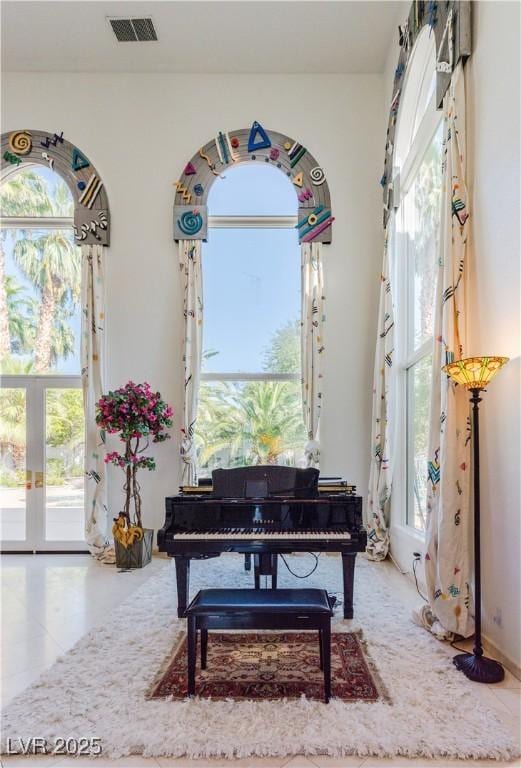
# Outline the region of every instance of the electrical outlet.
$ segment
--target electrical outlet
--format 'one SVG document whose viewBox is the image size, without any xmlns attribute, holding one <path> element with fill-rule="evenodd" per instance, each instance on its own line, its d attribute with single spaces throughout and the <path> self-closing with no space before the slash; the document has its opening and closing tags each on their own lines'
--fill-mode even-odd
<svg viewBox="0 0 521 768">
<path fill-rule="evenodd" d="M 420 552 L 413 552 L 413 556 L 415 559 L 416 560 L 421 560 L 422 558 L 422 556 Z"/>
<path fill-rule="evenodd" d="M 501 628 L 502 626 L 502 613 L 500 608 L 498 607 L 497 606 L 495 612 L 493 616 L 493 620 L 496 625 Z"/>
</svg>

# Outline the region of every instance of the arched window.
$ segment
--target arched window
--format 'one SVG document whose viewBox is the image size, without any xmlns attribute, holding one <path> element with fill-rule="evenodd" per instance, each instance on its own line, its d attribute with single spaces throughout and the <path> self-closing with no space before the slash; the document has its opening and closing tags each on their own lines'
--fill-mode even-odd
<svg viewBox="0 0 521 768">
<path fill-rule="evenodd" d="M 81 256 L 75 243 L 73 227 L 74 201 L 69 188 L 63 179 L 49 168 L 25 163 L 24 168 L 8 174 L 0 189 L 2 224 L 0 247 L 0 362 L 2 377 L 0 396 L 0 476 L 1 538 L 6 549 L 77 548 L 84 540 L 83 460 L 84 420 L 80 372 L 80 320 Z"/>
<path fill-rule="evenodd" d="M 436 53 L 434 36 L 429 27 L 424 27 L 417 40 L 408 65 L 403 97 L 400 104 L 399 117 L 396 134 L 396 145 L 394 155 L 395 164 L 403 168 L 405 161 L 409 158 L 411 149 L 419 128 L 426 114 L 432 112 L 431 106 L 435 108 L 433 101 L 435 96 L 436 84 Z"/>
<path fill-rule="evenodd" d="M 400 372 L 398 417 L 399 455 L 407 469 L 405 478 L 397 478 L 397 493 L 403 503 L 394 506 L 406 511 L 402 523 L 418 531 L 424 531 L 426 515 L 427 456 L 436 272 L 440 224 L 442 154 L 442 130 L 441 111 L 437 111 L 435 101 L 435 42 L 431 29 L 427 25 L 418 37 L 408 67 L 397 127 L 394 161 L 396 168 L 394 183 L 396 212 L 391 237 L 396 289 L 396 313 L 398 368 Z"/>
<path fill-rule="evenodd" d="M 203 357 L 196 439 L 200 476 L 209 475 L 212 469 L 262 463 L 297 464 L 302 461 L 306 438 L 303 420 L 300 381 L 300 251 L 296 229 L 298 202 L 294 187 L 286 175 L 270 165 L 256 163 L 227 168 L 224 179 L 216 179 L 209 194 L 208 205 L 209 224 L 208 241 L 203 246 L 203 286 L 204 306 Z"/>
</svg>

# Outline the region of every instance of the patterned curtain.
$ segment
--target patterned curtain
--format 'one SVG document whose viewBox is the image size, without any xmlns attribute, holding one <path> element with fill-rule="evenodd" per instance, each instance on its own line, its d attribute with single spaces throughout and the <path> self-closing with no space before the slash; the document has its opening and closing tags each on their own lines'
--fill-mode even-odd
<svg viewBox="0 0 521 768">
<path fill-rule="evenodd" d="M 381 560 L 386 558 L 389 548 L 389 532 L 392 479 L 391 465 L 392 389 L 391 385 L 392 363 L 394 348 L 394 322 L 388 252 L 388 235 L 391 225 L 389 221 L 385 234 L 383 266 L 381 275 L 373 386 L 371 457 L 368 498 L 368 538 L 367 553 L 370 559 Z"/>
<path fill-rule="evenodd" d="M 324 349 L 323 339 L 324 309 L 324 294 L 321 252 L 321 243 L 302 243 L 301 250 L 301 340 L 302 394 L 304 420 L 308 439 L 305 448 L 305 453 L 307 466 L 318 466 L 320 459 L 319 426 L 322 396 L 321 366 Z"/>
<path fill-rule="evenodd" d="M 429 475 L 427 508 L 428 518 L 425 563 L 425 569 L 430 607 L 422 612 L 424 621 L 437 635 L 455 633 L 467 637 L 474 632 L 470 591 L 471 571 L 469 485 L 470 453 L 470 426 L 468 397 L 466 391 L 456 385 L 439 369 L 446 363 L 464 356 L 465 338 L 465 290 L 466 260 L 469 219 L 465 178 L 465 99 L 463 68 L 460 62 L 455 70 L 450 88 L 444 100 L 444 134 L 440 258 L 437 279 L 433 365 L 428 469 Z"/>
<path fill-rule="evenodd" d="M 182 437 L 180 451 L 184 464 L 183 475 L 183 484 L 194 485 L 197 481 L 197 464 L 194 437 L 197 414 L 202 351 L 203 296 L 201 260 L 201 240 L 179 240 L 179 249 L 180 267 L 182 276 L 184 324 L 184 345 L 183 349 L 184 377 L 184 399 Z"/>
<path fill-rule="evenodd" d="M 115 563 L 114 551 L 108 536 L 108 516 L 106 478 L 104 455 L 105 436 L 99 430 L 95 422 L 95 405 L 103 391 L 103 361 L 105 312 L 104 293 L 105 289 L 104 270 L 104 254 L 106 249 L 100 245 L 81 245 L 82 273 L 81 289 L 82 293 L 81 371 L 85 420 L 85 470 L 86 474 L 85 495 L 85 538 L 91 554 L 104 562 Z"/>
</svg>

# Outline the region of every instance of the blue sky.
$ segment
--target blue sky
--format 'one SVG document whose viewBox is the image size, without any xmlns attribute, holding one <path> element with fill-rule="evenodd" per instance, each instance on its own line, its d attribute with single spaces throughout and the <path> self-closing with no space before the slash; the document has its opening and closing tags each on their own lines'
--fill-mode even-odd
<svg viewBox="0 0 521 768">
<path fill-rule="evenodd" d="M 230 167 L 223 174 L 225 178 L 219 178 L 214 181 L 208 197 L 209 215 L 298 215 L 298 202 L 296 188 L 283 172 L 267 163 L 254 162 Z"/>
<path fill-rule="evenodd" d="M 263 354 L 275 331 L 300 315 L 300 252 L 296 229 L 215 229 L 209 230 L 207 243 L 203 245 L 203 279 L 204 311 L 203 350 L 218 350 L 219 354 L 206 361 L 204 370 L 208 372 L 259 372 L 263 370 Z M 250 164 L 234 167 L 225 172 L 226 178 L 215 180 L 209 195 L 208 215 L 296 215 L 298 202 L 294 186 L 280 171 L 266 164 Z"/>
</svg>

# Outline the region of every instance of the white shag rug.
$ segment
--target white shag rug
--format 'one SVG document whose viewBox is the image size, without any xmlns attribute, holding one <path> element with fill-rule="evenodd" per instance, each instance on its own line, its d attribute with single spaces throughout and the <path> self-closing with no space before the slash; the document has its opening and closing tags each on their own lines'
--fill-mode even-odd
<svg viewBox="0 0 521 768">
<path fill-rule="evenodd" d="M 120 607 L 105 626 L 94 629 L 8 706 L 2 730 L 3 747 L 6 739 L 35 734 L 51 742 L 57 737 L 100 737 L 104 756 L 115 758 L 127 755 L 209 757 L 285 756 L 294 754 L 367 755 L 386 756 L 512 759 L 520 754 L 517 739 L 495 715 L 477 700 L 474 688 L 454 667 L 438 640 L 412 623 L 409 610 L 396 599 L 383 566 L 358 557 L 355 586 L 355 620 L 334 619 L 336 631 L 361 629 L 370 655 L 392 701 L 350 703 L 333 699 L 328 705 L 307 699 L 271 701 L 145 700 L 145 696 L 185 622 L 176 618 L 175 568 L 168 562 Z M 243 571 L 243 557 L 230 556 L 192 563 L 191 593 L 204 586 L 251 587 L 253 575 Z M 322 555 L 316 572 L 304 582 L 295 580 L 280 563 L 280 586 L 318 586 L 341 594 L 341 558 Z M 292 557 L 288 560 L 297 574 L 306 570 L 310 558 Z"/>
</svg>

